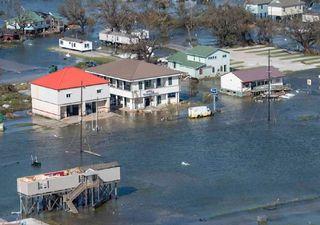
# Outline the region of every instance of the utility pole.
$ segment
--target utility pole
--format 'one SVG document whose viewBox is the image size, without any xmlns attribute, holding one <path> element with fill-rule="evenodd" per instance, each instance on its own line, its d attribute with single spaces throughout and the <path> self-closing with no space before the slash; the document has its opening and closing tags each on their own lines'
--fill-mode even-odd
<svg viewBox="0 0 320 225">
<path fill-rule="evenodd" d="M 270 63 L 270 47 L 268 50 L 268 122 L 270 122 L 270 114 L 271 98 L 270 100 L 271 96 L 271 78 Z"/>
<path fill-rule="evenodd" d="M 97 95 L 96 106 L 96 132 L 98 133 L 99 130 L 98 125 L 98 97 Z"/>
<path fill-rule="evenodd" d="M 82 109 L 83 101 L 83 92 L 82 85 L 83 87 L 83 83 L 81 80 L 81 84 L 80 89 L 81 91 L 80 96 L 81 94 L 80 106 L 80 153 L 84 152 L 83 151 L 83 139 L 82 135 L 83 123 L 82 119 L 83 113 Z"/>
</svg>

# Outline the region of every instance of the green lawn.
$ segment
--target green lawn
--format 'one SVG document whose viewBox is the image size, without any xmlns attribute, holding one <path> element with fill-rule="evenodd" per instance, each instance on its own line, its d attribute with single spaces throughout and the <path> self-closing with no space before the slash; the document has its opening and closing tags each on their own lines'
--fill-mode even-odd
<svg viewBox="0 0 320 225">
<path fill-rule="evenodd" d="M 267 46 L 254 46 L 252 47 L 241 47 L 233 49 L 231 50 L 236 51 L 241 51 L 254 50 L 264 48 Z"/>
</svg>

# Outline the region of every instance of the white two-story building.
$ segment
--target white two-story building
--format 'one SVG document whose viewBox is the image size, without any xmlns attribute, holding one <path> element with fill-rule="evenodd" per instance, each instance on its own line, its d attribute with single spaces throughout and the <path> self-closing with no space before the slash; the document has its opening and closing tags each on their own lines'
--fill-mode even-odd
<svg viewBox="0 0 320 225">
<path fill-rule="evenodd" d="M 260 18 L 264 18 L 268 17 L 268 7 L 269 3 L 273 0 L 247 0 L 245 3 L 245 8 L 248 12 L 252 13 L 255 17 Z"/>
<path fill-rule="evenodd" d="M 95 111 L 108 111 L 110 106 L 109 97 L 110 97 L 108 81 L 85 72 L 84 71 L 74 67 L 66 67 L 66 68 L 39 78 L 31 82 L 32 113 L 59 120 L 71 116 L 76 116 L 81 114 L 81 107 L 82 109 L 82 114 L 84 115 L 97 112 Z"/>
<path fill-rule="evenodd" d="M 279 20 L 285 17 L 291 17 L 297 15 L 302 14 L 304 9 L 305 3 L 304 1 L 300 0 L 272 0 L 268 6 L 268 15 L 274 19 L 277 20 Z"/>
<path fill-rule="evenodd" d="M 268 83 L 269 85 L 268 76 L 268 67 L 264 66 L 264 67 L 253 68 L 253 69 L 242 70 L 231 72 L 221 76 L 221 92 L 232 95 L 241 96 L 239 97 L 251 95 L 254 91 L 264 91 L 268 90 Z M 277 69 L 271 66 L 270 71 L 271 89 L 273 90 L 279 87 L 283 87 L 283 79 L 284 75 Z"/>
<path fill-rule="evenodd" d="M 168 57 L 168 67 L 172 69 L 178 70 L 188 74 L 189 76 L 197 79 L 211 76 L 215 76 L 224 74 L 230 72 L 230 53 L 224 50 L 208 46 L 197 46 L 187 50 L 183 52 L 179 52 L 174 54 Z"/>
<path fill-rule="evenodd" d="M 142 61 L 127 59 L 125 60 L 115 61 L 110 63 L 88 68 L 87 72 L 104 78 L 110 80 L 110 96 L 111 104 L 128 108 L 131 110 L 143 109 L 149 106 L 156 106 L 179 102 L 180 80 L 181 72 Z"/>
<path fill-rule="evenodd" d="M 107 44 L 126 45 L 132 44 L 136 44 L 141 40 L 145 40 L 149 39 L 149 31 L 144 29 L 140 30 L 133 30 L 130 34 L 123 30 L 115 31 L 109 28 L 108 28 L 100 32 L 99 32 L 99 40 L 104 43 Z"/>
</svg>

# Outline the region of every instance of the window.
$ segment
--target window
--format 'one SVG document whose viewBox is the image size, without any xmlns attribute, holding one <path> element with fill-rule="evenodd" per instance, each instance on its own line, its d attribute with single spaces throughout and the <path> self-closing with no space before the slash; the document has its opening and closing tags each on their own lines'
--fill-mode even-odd
<svg viewBox="0 0 320 225">
<path fill-rule="evenodd" d="M 176 93 L 169 93 L 168 96 L 168 98 L 175 98 L 176 97 Z"/>
<path fill-rule="evenodd" d="M 63 40 L 60 40 L 60 44 L 63 45 Z"/>
<path fill-rule="evenodd" d="M 199 74 L 202 75 L 203 73 L 203 69 L 201 67 L 199 70 Z"/>
<path fill-rule="evenodd" d="M 173 62 L 173 67 L 176 68 L 176 62 Z"/>
<path fill-rule="evenodd" d="M 67 93 L 66 96 L 66 98 L 70 98 L 71 97 L 71 93 Z"/>
<path fill-rule="evenodd" d="M 172 85 L 172 77 L 169 77 L 168 80 L 168 85 Z"/>
<path fill-rule="evenodd" d="M 142 90 L 143 89 L 143 85 L 142 81 L 139 81 L 139 90 Z"/>
<path fill-rule="evenodd" d="M 223 58 L 226 58 L 227 56 L 228 55 L 223 55 Z"/>
<path fill-rule="evenodd" d="M 215 73 L 215 67 L 212 67 L 212 73 Z"/>
<path fill-rule="evenodd" d="M 263 5 L 259 6 L 262 8 L 260 9 L 263 9 Z"/>
<path fill-rule="evenodd" d="M 98 94 L 102 92 L 102 89 L 97 89 L 97 92 Z"/>
<path fill-rule="evenodd" d="M 226 65 L 224 65 L 224 72 L 226 72 L 227 68 L 226 70 Z"/>
<path fill-rule="evenodd" d="M 161 85 L 161 78 L 157 78 L 157 87 L 160 87 Z"/>
<path fill-rule="evenodd" d="M 152 84 L 151 80 L 146 80 L 145 83 L 145 89 L 147 89 L 150 88 L 148 89 L 152 88 Z"/>
<path fill-rule="evenodd" d="M 124 84 L 124 90 L 131 91 L 131 83 L 127 82 L 123 82 Z"/>
</svg>

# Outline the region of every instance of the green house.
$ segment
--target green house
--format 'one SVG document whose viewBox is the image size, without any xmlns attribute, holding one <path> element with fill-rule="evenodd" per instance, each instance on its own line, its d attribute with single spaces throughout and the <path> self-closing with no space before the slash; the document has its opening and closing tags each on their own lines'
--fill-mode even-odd
<svg viewBox="0 0 320 225">
<path fill-rule="evenodd" d="M 230 53 L 222 49 L 216 48 L 209 46 L 199 46 L 194 47 L 183 52 L 178 52 L 168 57 L 168 66 L 169 68 L 181 71 L 185 73 L 191 77 L 199 79 L 206 77 L 210 77 L 224 74 L 230 72 Z"/>
</svg>

